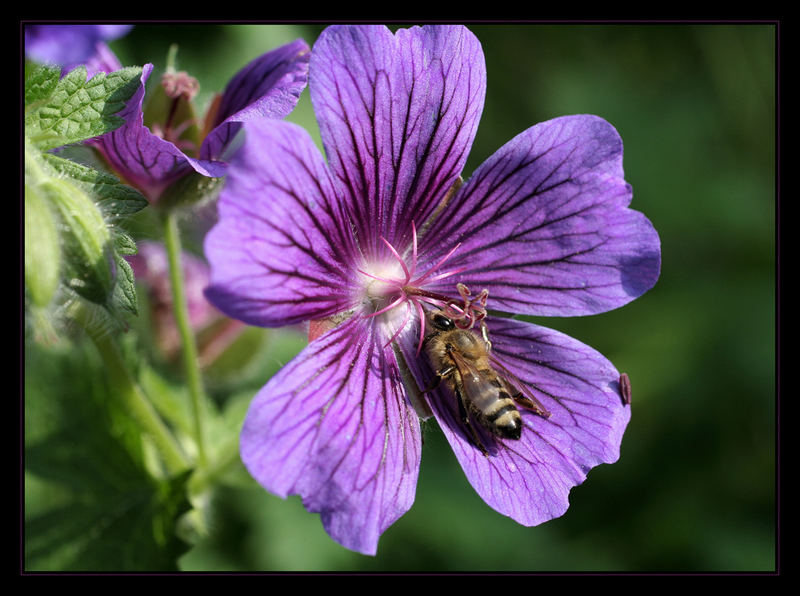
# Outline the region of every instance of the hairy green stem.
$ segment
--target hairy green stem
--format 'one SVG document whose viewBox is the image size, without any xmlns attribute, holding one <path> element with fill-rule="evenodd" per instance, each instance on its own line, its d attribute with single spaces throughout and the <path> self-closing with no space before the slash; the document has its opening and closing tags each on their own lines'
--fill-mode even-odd
<svg viewBox="0 0 800 596">
<path fill-rule="evenodd" d="M 153 440 L 162 457 L 167 470 L 173 475 L 189 469 L 190 464 L 177 441 L 135 381 L 127 368 L 117 345 L 107 330 L 99 329 L 92 323 L 90 314 L 85 306 L 75 306 L 72 311 L 73 318 L 81 325 L 95 345 L 104 363 L 111 382 L 117 394 L 132 417 Z"/>
<path fill-rule="evenodd" d="M 172 292 L 173 310 L 181 341 L 184 367 L 191 400 L 195 441 L 197 446 L 198 454 L 198 467 L 205 467 L 206 457 L 203 429 L 203 391 L 196 342 L 189 318 L 187 302 L 184 287 L 183 271 L 181 263 L 181 247 L 180 234 L 175 210 L 169 210 L 164 215 L 165 244 L 169 262 L 170 277 Z"/>
</svg>

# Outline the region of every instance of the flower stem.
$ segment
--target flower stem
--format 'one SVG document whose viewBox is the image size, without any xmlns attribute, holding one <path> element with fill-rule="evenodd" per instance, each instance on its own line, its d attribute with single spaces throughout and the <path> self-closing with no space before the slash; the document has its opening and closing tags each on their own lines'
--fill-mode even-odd
<svg viewBox="0 0 800 596">
<path fill-rule="evenodd" d="M 168 210 L 165 214 L 165 242 L 169 265 L 174 316 L 181 340 L 184 367 L 191 400 L 195 440 L 198 452 L 198 467 L 203 468 L 206 462 L 206 458 L 203 428 L 203 392 L 195 337 L 189 320 L 188 309 L 184 288 L 183 270 L 181 264 L 181 244 L 176 211 Z"/>
<path fill-rule="evenodd" d="M 95 345 L 102 359 L 111 382 L 124 406 L 138 424 L 154 441 L 170 474 L 176 474 L 189 468 L 190 464 L 175 438 L 134 380 L 126 365 L 117 345 L 107 330 L 99 329 L 92 322 L 92 317 L 85 306 L 78 304 L 73 306 L 71 313 L 74 320 L 80 324 Z"/>
</svg>

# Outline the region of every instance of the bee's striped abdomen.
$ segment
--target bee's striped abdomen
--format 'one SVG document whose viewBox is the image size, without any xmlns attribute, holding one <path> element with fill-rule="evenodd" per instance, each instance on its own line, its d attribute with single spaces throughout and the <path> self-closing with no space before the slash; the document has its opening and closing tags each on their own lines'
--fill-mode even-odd
<svg viewBox="0 0 800 596">
<path fill-rule="evenodd" d="M 521 435 L 522 425 L 521 417 L 514 401 L 504 389 L 498 379 L 494 378 L 485 387 L 480 400 L 475 400 L 474 405 L 478 416 L 482 421 L 484 426 L 494 434 L 504 438 L 519 439 Z"/>
</svg>

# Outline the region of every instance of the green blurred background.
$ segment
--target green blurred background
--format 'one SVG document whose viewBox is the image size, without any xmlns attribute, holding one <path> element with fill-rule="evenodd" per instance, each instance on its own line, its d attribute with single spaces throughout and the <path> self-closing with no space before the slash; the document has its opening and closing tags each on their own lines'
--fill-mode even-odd
<svg viewBox="0 0 800 596">
<path fill-rule="evenodd" d="M 482 43 L 488 70 L 486 105 L 464 178 L 505 142 L 532 124 L 562 115 L 584 113 L 600 115 L 616 127 L 624 140 L 626 178 L 634 188 L 633 207 L 647 215 L 662 236 L 662 274 L 654 290 L 617 311 L 587 318 L 535 320 L 564 332 L 598 349 L 633 380 L 633 417 L 624 438 L 619 462 L 594 469 L 584 484 L 572 490 L 568 513 L 539 527 L 525 528 L 491 510 L 471 489 L 435 423 L 427 423 L 417 496 L 413 508 L 383 535 L 376 558 L 359 555 L 337 545 L 323 531 L 318 516 L 306 513 L 296 496 L 285 501 L 264 492 L 242 471 L 216 495 L 207 535 L 180 559 L 181 569 L 212 571 L 304 570 L 327 571 L 772 571 L 776 569 L 776 96 L 776 26 L 769 24 L 678 25 L 468 25 Z M 169 25 L 141 25 L 111 45 L 126 65 L 153 62 L 161 73 L 170 43 L 179 44 L 178 66 L 201 80 L 201 105 L 239 68 L 262 52 L 301 36 L 312 45 L 323 26 Z M 299 333 L 252 331 L 268 337 L 234 390 L 243 402 L 304 344 Z M 319 138 L 307 90 L 290 118 Z M 214 378 L 211 370 L 207 381 L 214 398 L 223 405 L 233 390 L 231 382 Z"/>
</svg>

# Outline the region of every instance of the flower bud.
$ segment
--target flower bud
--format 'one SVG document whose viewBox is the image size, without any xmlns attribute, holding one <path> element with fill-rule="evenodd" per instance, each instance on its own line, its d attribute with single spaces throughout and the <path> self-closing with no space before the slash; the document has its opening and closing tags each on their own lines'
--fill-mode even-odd
<svg viewBox="0 0 800 596">
<path fill-rule="evenodd" d="M 61 253 L 59 244 L 55 218 L 46 200 L 36 188 L 25 186 L 25 285 L 35 306 L 45 307 L 51 302 L 58 285 Z"/>
<path fill-rule="evenodd" d="M 168 72 L 162 75 L 161 84 L 167 96 L 171 98 L 175 98 L 184 97 L 187 101 L 191 101 L 196 95 L 199 90 L 199 84 L 197 80 L 184 71 L 178 72 Z"/>
<path fill-rule="evenodd" d="M 58 179 L 49 179 L 40 186 L 60 216 L 62 226 L 61 235 L 64 258 L 64 272 L 66 284 L 86 299 L 99 304 L 104 304 L 113 287 L 113 276 L 111 254 L 111 234 L 97 205 L 80 189 L 67 181 Z"/>
</svg>

